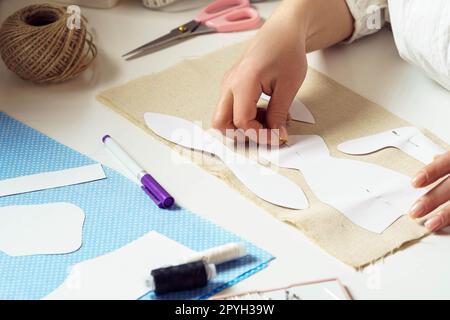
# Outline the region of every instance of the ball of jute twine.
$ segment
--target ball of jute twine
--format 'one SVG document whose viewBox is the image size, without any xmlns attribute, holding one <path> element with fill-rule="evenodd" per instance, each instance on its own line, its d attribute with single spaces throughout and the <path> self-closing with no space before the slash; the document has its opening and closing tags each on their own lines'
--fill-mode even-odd
<svg viewBox="0 0 450 320">
<path fill-rule="evenodd" d="M 23 79 L 39 83 L 59 83 L 75 77 L 87 68 L 96 56 L 97 50 L 91 35 L 87 30 L 85 18 L 80 16 L 78 27 L 70 28 L 66 20 L 73 18 L 66 8 L 49 4 L 40 4 L 28 6 L 18 11 L 6 19 L 0 29 L 0 54 L 7 67 Z"/>
</svg>

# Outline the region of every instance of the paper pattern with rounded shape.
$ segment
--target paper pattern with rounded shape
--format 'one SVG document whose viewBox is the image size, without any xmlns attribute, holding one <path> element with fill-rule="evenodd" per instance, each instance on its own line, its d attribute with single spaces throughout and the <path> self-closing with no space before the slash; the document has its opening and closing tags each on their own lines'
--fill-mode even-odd
<svg viewBox="0 0 450 320">
<path fill-rule="evenodd" d="M 342 213 L 355 224 L 371 232 L 381 233 L 400 217 L 408 212 L 410 208 L 417 199 L 427 191 L 423 189 L 416 189 L 411 186 L 410 178 L 404 175 L 377 165 L 353 160 L 341 159 L 331 157 L 324 141 L 319 135 L 303 135 L 301 136 L 291 136 L 289 146 L 276 150 L 269 151 L 261 155 L 274 164 L 281 167 L 300 170 L 314 193 L 323 202 L 333 207 Z"/>
<path fill-rule="evenodd" d="M 99 299 L 112 300 L 133 300 L 138 299 L 150 291 L 146 284 L 146 280 L 150 274 L 151 270 L 176 262 L 182 256 L 195 254 L 194 251 L 155 231 L 152 231 L 121 248 L 98 257 L 81 262 L 73 266 L 68 277 L 57 289 L 43 299 L 50 300 L 95 300 Z"/>
<path fill-rule="evenodd" d="M 294 209 L 306 209 L 308 206 L 308 201 L 301 188 L 289 179 L 265 167 L 250 159 L 240 155 L 227 148 L 224 144 L 198 126 L 191 122 L 181 118 L 158 113 L 145 113 L 144 118 L 148 127 L 158 135 L 172 142 L 185 147 L 207 152 L 215 155 L 222 160 L 235 175 L 249 190 L 262 199 L 273 204 L 287 208 Z"/>
<path fill-rule="evenodd" d="M 338 145 L 338 150 L 347 154 L 356 155 L 364 155 L 378 151 L 388 147 L 394 147 L 404 152 L 419 161 L 425 164 L 431 163 L 436 155 L 439 155 L 445 153 L 445 149 L 436 144 L 428 138 L 416 127 L 404 127 L 390 130 L 373 135 L 347 141 Z"/>
<path fill-rule="evenodd" d="M 290 107 L 289 112 L 290 115 L 292 120 L 313 124 L 315 124 L 315 119 L 311 112 L 310 111 L 303 102 L 302 102 L 296 98 L 295 97 Z M 271 97 L 263 93 L 260 98 L 268 102 L 270 101 Z"/>
<path fill-rule="evenodd" d="M 62 254 L 74 252 L 80 248 L 82 244 L 82 231 L 85 215 L 82 209 L 77 206 L 70 203 L 49 203 L 51 204 L 10 206 L 0 207 L 0 250 L 11 256 L 26 256 L 44 254 Z"/>
</svg>

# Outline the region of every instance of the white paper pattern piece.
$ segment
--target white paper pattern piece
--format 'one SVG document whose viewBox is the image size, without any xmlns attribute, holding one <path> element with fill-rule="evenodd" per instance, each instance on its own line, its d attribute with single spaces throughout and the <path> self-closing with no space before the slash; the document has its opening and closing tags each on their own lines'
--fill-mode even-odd
<svg viewBox="0 0 450 320">
<path fill-rule="evenodd" d="M 314 124 L 315 123 L 315 119 L 314 117 L 308 108 L 300 101 L 296 98 L 295 97 L 290 107 L 289 112 L 292 120 L 308 123 Z M 271 97 L 263 93 L 261 96 L 261 99 L 269 102 L 271 98 Z"/>
<path fill-rule="evenodd" d="M 103 179 L 107 178 L 101 165 L 102 164 L 95 164 L 74 168 L 57 171 L 41 173 L 13 178 L 0 181 L 0 197 L 19 194 L 36 191 L 61 187 L 66 186 L 79 184 Z"/>
<path fill-rule="evenodd" d="M 418 129 L 414 127 L 402 127 L 377 134 L 352 140 L 346 141 L 338 146 L 338 150 L 347 154 L 358 155 L 362 155 L 372 153 L 388 147 L 398 148 L 412 157 L 425 164 L 431 163 L 436 155 L 439 155 L 445 153 L 444 149 L 437 145 L 428 138 Z"/>
<path fill-rule="evenodd" d="M 404 175 L 377 165 L 359 161 L 335 158 L 330 156 L 329 151 L 323 139 L 316 135 L 290 136 L 289 146 L 261 155 L 274 164 L 282 167 L 300 170 L 312 190 L 319 199 L 342 213 L 355 224 L 372 232 L 381 233 L 400 217 L 408 212 L 410 208 L 426 190 L 412 188 L 410 178 Z"/>
<path fill-rule="evenodd" d="M 308 206 L 308 202 L 301 188 L 289 179 L 263 166 L 252 160 L 232 151 L 221 142 L 190 121 L 176 117 L 157 113 L 145 113 L 145 121 L 148 127 L 158 135 L 172 142 L 185 147 L 203 151 L 214 154 L 223 161 L 234 174 L 249 190 L 262 199 L 276 205 L 293 209 L 306 209 Z"/>
<path fill-rule="evenodd" d="M 83 299 L 92 300 L 135 300 L 146 294 L 149 290 L 146 283 L 152 269 L 172 264 L 184 256 L 192 255 L 194 251 L 152 230 L 151 232 L 117 250 L 95 258 L 87 260 L 73 266 L 69 275 L 61 286 L 44 298 L 48 300 L 79 300 Z"/>
<path fill-rule="evenodd" d="M 0 207 L 0 250 L 11 256 L 25 256 L 43 254 L 62 254 L 74 252 L 80 248 L 82 243 L 82 231 L 85 215 L 82 209 L 70 203 L 53 203 L 49 204 Z"/>
</svg>

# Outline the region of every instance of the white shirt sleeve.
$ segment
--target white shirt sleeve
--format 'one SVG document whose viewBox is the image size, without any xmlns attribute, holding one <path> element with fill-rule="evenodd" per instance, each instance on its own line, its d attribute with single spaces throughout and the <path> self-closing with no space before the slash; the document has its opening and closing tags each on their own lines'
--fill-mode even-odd
<svg viewBox="0 0 450 320">
<path fill-rule="evenodd" d="M 350 43 L 360 38 L 374 33 L 380 30 L 386 24 L 387 6 L 387 0 L 346 0 L 347 5 L 354 19 L 354 30 L 352 36 L 343 43 Z"/>
<path fill-rule="evenodd" d="M 345 0 L 354 19 L 354 33 L 343 43 L 351 43 L 357 39 L 374 33 L 381 29 L 387 21 L 391 23 L 393 34 L 399 54 L 405 60 L 420 67 L 430 77 L 450 91 L 450 0 L 435 0 L 431 1 L 419 0 Z"/>
<path fill-rule="evenodd" d="M 400 55 L 403 59 L 422 68 L 429 76 L 450 91 L 450 0 L 435 0 L 431 1 L 415 0 L 389 0 L 390 19 L 396 45 Z"/>
</svg>

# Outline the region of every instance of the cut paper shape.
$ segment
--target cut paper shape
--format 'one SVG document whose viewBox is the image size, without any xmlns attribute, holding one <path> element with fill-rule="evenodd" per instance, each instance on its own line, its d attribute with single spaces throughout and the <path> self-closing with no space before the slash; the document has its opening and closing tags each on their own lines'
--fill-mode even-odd
<svg viewBox="0 0 450 320">
<path fill-rule="evenodd" d="M 337 146 L 338 150 L 344 153 L 354 155 L 363 155 L 378 151 L 388 147 L 393 147 L 401 150 L 412 157 L 425 164 L 431 163 L 436 155 L 439 155 L 445 153 L 444 149 L 433 142 L 428 138 L 418 129 L 414 127 L 402 127 L 373 135 L 352 140 L 349 140 Z"/>
<path fill-rule="evenodd" d="M 193 255 L 194 251 L 152 230 L 151 232 L 117 250 L 95 258 L 78 263 L 72 267 L 69 275 L 61 286 L 43 299 L 50 300 L 121 300 L 135 300 L 143 296 L 150 291 L 146 284 L 151 270 L 167 265 L 171 265 L 178 259 L 187 255 Z"/>
<path fill-rule="evenodd" d="M 262 199 L 273 204 L 284 207 L 294 209 L 306 209 L 308 206 L 308 202 L 301 188 L 289 179 L 265 167 L 250 159 L 240 155 L 227 148 L 224 144 L 198 126 L 191 122 L 177 117 L 156 113 L 145 113 L 145 122 L 150 129 L 163 138 L 181 146 L 207 152 L 215 155 L 223 161 L 234 174 L 249 190 Z"/>
<path fill-rule="evenodd" d="M 290 107 L 289 112 L 290 115 L 292 120 L 308 123 L 313 124 L 315 123 L 315 119 L 314 117 L 308 108 L 300 101 L 296 98 L 295 97 Z M 266 101 L 269 102 L 271 98 L 271 97 L 263 93 L 261 96 L 261 99 Z"/>
<path fill-rule="evenodd" d="M 63 170 L 36 174 L 12 178 L 0 181 L 0 197 L 25 193 L 30 192 L 43 190 L 78 184 L 100 180 L 107 178 L 101 165 L 102 164 L 95 164 Z"/>
<path fill-rule="evenodd" d="M 359 161 L 335 158 L 330 156 L 329 151 L 323 139 L 316 135 L 290 136 L 290 146 L 276 150 L 266 150 L 260 154 L 276 166 L 300 170 L 314 193 L 321 201 L 337 209 L 355 224 L 372 232 L 381 233 L 400 217 L 408 212 L 413 203 L 427 191 L 413 188 L 410 182 L 410 178 L 404 175 L 377 165 Z"/>
<path fill-rule="evenodd" d="M 82 231 L 85 215 L 82 209 L 70 203 L 50 203 L 52 204 L 34 205 L 12 206 L 0 207 L 0 250 L 11 256 L 25 256 L 43 254 L 62 254 L 74 252 L 80 248 L 82 243 Z"/>
</svg>

